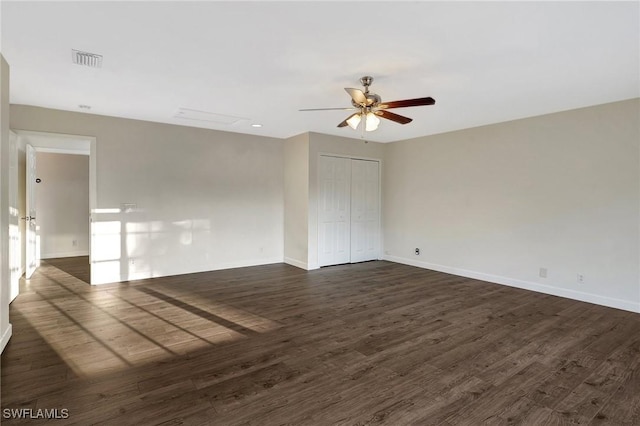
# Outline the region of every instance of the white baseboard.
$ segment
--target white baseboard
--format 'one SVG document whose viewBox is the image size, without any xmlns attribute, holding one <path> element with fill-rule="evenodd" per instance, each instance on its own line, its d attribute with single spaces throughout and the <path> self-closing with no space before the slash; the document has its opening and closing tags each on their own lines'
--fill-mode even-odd
<svg viewBox="0 0 640 426">
<path fill-rule="evenodd" d="M 86 250 L 80 250 L 82 251 L 65 252 L 61 252 L 41 254 L 40 258 L 43 259 L 49 259 L 58 258 L 71 257 L 88 256 L 90 251 Z"/>
<path fill-rule="evenodd" d="M 292 258 L 286 257 L 284 257 L 284 263 L 300 268 L 305 270 L 309 270 L 307 262 L 303 262 Z"/>
<path fill-rule="evenodd" d="M 589 293 L 542 284 L 484 273 L 441 265 L 394 256 L 385 255 L 384 260 L 432 270 L 465 277 L 518 288 L 571 299 L 600 305 L 633 312 L 640 313 L 640 304 L 631 302 L 625 300 Z"/>
<path fill-rule="evenodd" d="M 217 265 L 212 269 L 203 270 L 198 272 L 204 272 L 218 270 L 230 269 L 247 267 L 267 265 L 269 264 L 282 263 L 284 258 L 280 257 L 272 257 L 274 258 L 257 259 L 244 261 L 232 262 Z M 192 272 L 183 272 L 180 274 L 190 273 Z"/>
<path fill-rule="evenodd" d="M 138 271 L 134 269 L 130 271 L 127 276 L 122 276 L 119 269 L 114 273 L 108 273 L 107 276 L 99 277 L 95 277 L 92 269 L 92 274 L 91 285 L 111 284 L 136 280 L 173 276 L 183 275 L 229 269 L 266 265 L 270 264 L 283 263 L 283 257 L 275 257 L 273 258 L 259 259 L 243 261 L 218 264 L 212 267 L 203 269 L 185 270 L 175 270 L 163 271 L 163 273 L 158 273 L 154 271 L 144 270 Z"/>
<path fill-rule="evenodd" d="M 10 323 L 9 322 L 8 326 L 5 331 L 4 331 L 0 340 L 0 352 L 1 354 L 4 350 L 12 335 L 12 324 Z"/>
</svg>

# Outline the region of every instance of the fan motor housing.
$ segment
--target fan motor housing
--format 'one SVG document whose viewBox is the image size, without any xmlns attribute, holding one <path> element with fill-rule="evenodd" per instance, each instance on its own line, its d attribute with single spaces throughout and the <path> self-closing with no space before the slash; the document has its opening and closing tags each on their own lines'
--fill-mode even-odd
<svg viewBox="0 0 640 426">
<path fill-rule="evenodd" d="M 368 94 L 366 95 L 367 101 L 367 105 L 374 106 L 381 102 L 381 98 L 379 95 L 375 94 Z"/>
<path fill-rule="evenodd" d="M 360 81 L 363 86 L 367 87 L 371 85 L 373 81 L 373 77 L 371 76 L 364 76 L 362 77 L 361 77 Z"/>
</svg>

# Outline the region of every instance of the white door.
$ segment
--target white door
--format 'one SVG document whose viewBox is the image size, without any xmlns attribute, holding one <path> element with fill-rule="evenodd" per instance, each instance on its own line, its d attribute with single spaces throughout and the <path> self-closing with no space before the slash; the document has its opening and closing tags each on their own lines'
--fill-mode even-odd
<svg viewBox="0 0 640 426">
<path fill-rule="evenodd" d="M 351 159 L 326 156 L 320 156 L 319 163 L 318 224 L 319 229 L 318 242 L 318 256 L 319 266 L 335 265 L 350 262 L 350 209 Z"/>
<path fill-rule="evenodd" d="M 19 219 L 18 192 L 18 138 L 12 131 L 10 134 L 9 177 L 9 186 L 8 190 L 9 202 L 9 253 L 10 285 L 9 294 L 11 302 L 18 295 L 22 264 L 21 263 L 21 240 Z"/>
<path fill-rule="evenodd" d="M 375 161 L 357 160 L 353 159 L 351 165 L 351 263 L 379 259 L 379 163 Z"/>
<path fill-rule="evenodd" d="M 25 276 L 28 280 L 31 277 L 38 265 L 39 261 L 38 243 L 37 239 L 36 218 L 35 190 L 36 180 L 36 151 L 31 145 L 27 144 L 26 147 L 26 209 L 27 215 L 25 220 L 27 221 L 26 232 L 26 271 Z"/>
</svg>

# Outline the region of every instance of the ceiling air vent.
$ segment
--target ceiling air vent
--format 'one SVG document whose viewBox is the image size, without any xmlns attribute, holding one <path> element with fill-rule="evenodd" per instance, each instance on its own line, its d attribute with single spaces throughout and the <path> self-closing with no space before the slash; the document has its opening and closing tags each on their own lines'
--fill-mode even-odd
<svg viewBox="0 0 640 426">
<path fill-rule="evenodd" d="M 102 64 L 103 56 L 96 54 L 72 49 L 72 57 L 73 63 L 94 68 L 101 68 Z"/>
<path fill-rule="evenodd" d="M 180 107 L 174 115 L 175 118 L 190 120 L 201 121 L 225 125 L 231 125 L 244 120 L 248 120 L 248 118 L 228 115 L 220 114 L 209 112 L 185 108 Z"/>
</svg>

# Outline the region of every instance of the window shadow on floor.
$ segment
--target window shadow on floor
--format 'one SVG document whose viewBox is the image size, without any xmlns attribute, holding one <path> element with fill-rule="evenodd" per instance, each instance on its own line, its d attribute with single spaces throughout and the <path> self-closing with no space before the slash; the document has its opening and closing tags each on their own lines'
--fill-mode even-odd
<svg viewBox="0 0 640 426">
<path fill-rule="evenodd" d="M 90 284 L 91 267 L 88 256 L 82 256 L 78 257 L 71 257 L 47 259 L 41 261 L 53 266 L 70 275 L 71 275 L 87 284 Z"/>
<path fill-rule="evenodd" d="M 257 334 L 257 332 L 241 325 L 199 308 L 190 304 L 161 293 L 149 288 L 142 287 L 137 290 L 163 301 L 210 321 L 234 331 L 247 336 Z"/>
</svg>

